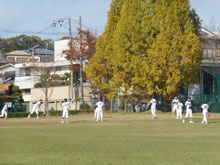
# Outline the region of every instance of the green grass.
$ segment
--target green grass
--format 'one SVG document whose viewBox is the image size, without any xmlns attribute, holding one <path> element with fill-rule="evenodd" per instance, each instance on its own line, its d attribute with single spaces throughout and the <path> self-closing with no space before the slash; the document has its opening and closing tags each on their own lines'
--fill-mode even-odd
<svg viewBox="0 0 220 165">
<path fill-rule="evenodd" d="M 60 124 L 60 117 L 41 118 L 38 120 L 34 118 L 30 119 L 16 119 L 0 120 L 0 165 L 20 165 L 22 164 L 33 165 L 37 164 L 42 165 L 66 165 L 64 164 L 82 165 L 151 165 L 220 165 L 220 123 L 219 114 L 214 114 L 208 119 L 209 125 L 203 125 L 200 123 L 202 115 L 198 114 L 194 115 L 195 124 L 183 123 L 179 120 L 175 120 L 175 117 L 171 117 L 169 113 L 159 114 L 159 119 L 155 120 L 151 120 L 149 113 L 142 113 L 136 114 L 124 113 L 112 114 L 106 113 L 104 122 L 95 122 L 92 114 L 82 114 L 75 116 L 70 116 L 70 124 Z"/>
</svg>

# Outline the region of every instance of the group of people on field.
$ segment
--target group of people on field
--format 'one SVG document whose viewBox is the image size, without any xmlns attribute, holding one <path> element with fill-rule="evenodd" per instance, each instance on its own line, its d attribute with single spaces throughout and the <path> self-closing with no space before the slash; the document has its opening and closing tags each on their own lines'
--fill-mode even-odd
<svg viewBox="0 0 220 165">
<path fill-rule="evenodd" d="M 174 116 L 176 112 L 176 119 L 183 119 L 182 122 L 185 123 L 186 119 L 189 118 L 189 123 L 193 123 L 192 118 L 192 107 L 191 98 L 187 98 L 189 99 L 185 102 L 186 110 L 186 114 L 184 118 L 182 118 L 183 108 L 183 104 L 176 96 L 172 101 L 173 106 L 172 111 L 172 115 Z M 69 117 L 69 107 L 73 104 L 73 100 L 69 101 L 65 98 L 62 104 L 61 104 L 63 111 L 61 123 L 65 123 L 64 122 L 66 118 L 66 123 L 68 123 Z M 96 118 L 96 121 L 103 121 L 103 103 L 101 98 L 96 104 L 95 107 L 94 114 L 94 118 Z M 39 119 L 38 112 L 43 102 L 41 98 L 40 100 L 35 103 L 32 109 L 32 110 L 28 116 L 29 119 L 34 112 L 35 112 L 38 120 L 38 117 Z M 209 123 L 207 121 L 207 117 L 209 105 L 204 102 L 201 106 L 203 115 L 203 119 L 201 123 L 205 124 Z M 152 119 L 156 119 L 157 115 L 156 114 L 156 106 L 157 102 L 155 98 L 152 98 L 150 101 L 152 117 Z M 0 117 L 5 117 L 6 120 L 7 118 L 7 113 L 8 105 L 7 101 L 2 109 L 2 111 Z"/>
<path fill-rule="evenodd" d="M 70 122 L 69 121 L 69 107 L 73 104 L 73 100 L 69 101 L 65 98 L 62 104 L 61 105 L 61 106 L 63 110 L 62 118 L 61 123 L 64 123 L 65 118 L 66 119 L 66 123 Z M 103 105 L 104 105 L 102 101 L 101 100 L 101 99 L 96 103 L 94 113 L 94 118 L 96 118 L 96 121 L 100 121 L 99 120 L 103 121 Z M 29 115 L 28 116 L 29 119 L 34 112 L 35 112 L 38 120 L 39 116 L 39 110 L 43 102 L 41 98 L 40 100 L 35 103 Z M 6 120 L 7 118 L 7 114 L 8 104 L 7 101 L 2 109 L 0 117 L 5 117 Z"/>
<path fill-rule="evenodd" d="M 181 101 L 176 97 L 175 97 L 172 102 L 173 106 L 172 111 L 173 117 L 176 111 L 177 118 L 176 116 L 176 119 L 182 119 L 182 115 L 183 109 L 182 110 L 183 105 Z M 192 118 L 192 107 L 191 98 L 187 98 L 189 99 L 185 102 L 186 110 L 186 114 L 182 121 L 184 124 L 186 120 L 189 116 L 189 123 L 193 123 Z M 203 104 L 201 106 L 203 115 L 203 119 L 201 123 L 204 124 L 208 124 L 207 118 L 208 112 L 208 107 L 209 109 L 208 103 L 207 105 L 204 101 Z"/>
<path fill-rule="evenodd" d="M 184 124 L 187 118 L 189 118 L 189 123 L 193 123 L 192 118 L 192 107 L 191 98 L 187 98 L 189 99 L 185 102 L 186 110 L 186 116 L 185 114 L 184 118 L 182 117 L 183 109 L 183 104 L 176 96 L 172 101 L 173 108 L 172 109 L 172 115 L 174 116 L 176 112 L 176 119 L 184 119 L 182 121 Z M 203 119 L 201 123 L 204 124 L 208 124 L 207 118 L 209 105 L 204 102 L 203 103 L 201 106 L 203 115 Z M 157 117 L 156 112 L 156 106 L 157 102 L 155 98 L 152 98 L 150 101 L 151 109 L 152 119 L 155 119 Z"/>
</svg>

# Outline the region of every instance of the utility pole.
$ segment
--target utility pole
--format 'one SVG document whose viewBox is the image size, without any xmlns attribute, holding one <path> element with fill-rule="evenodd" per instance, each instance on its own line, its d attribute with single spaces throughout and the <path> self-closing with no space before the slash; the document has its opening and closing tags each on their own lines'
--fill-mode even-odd
<svg viewBox="0 0 220 165">
<path fill-rule="evenodd" d="M 84 104 L 84 100 L 83 87 L 83 60 L 81 56 L 82 42 L 82 35 L 80 32 L 80 91 L 81 95 L 80 100 L 81 104 L 85 105 Z M 82 29 L 82 24 L 81 15 L 79 18 L 79 27 L 81 31 Z"/>
<path fill-rule="evenodd" d="M 72 100 L 73 98 L 73 67 L 72 69 L 73 62 L 72 55 L 70 59 L 70 64 L 71 78 L 71 88 L 70 86 L 71 93 L 70 91 L 71 95 L 72 96 L 70 96 Z M 69 39 L 71 44 L 69 45 L 71 50 L 72 46 L 72 39 L 71 24 L 71 20 L 69 17 L 68 21 L 69 25 Z"/>
</svg>

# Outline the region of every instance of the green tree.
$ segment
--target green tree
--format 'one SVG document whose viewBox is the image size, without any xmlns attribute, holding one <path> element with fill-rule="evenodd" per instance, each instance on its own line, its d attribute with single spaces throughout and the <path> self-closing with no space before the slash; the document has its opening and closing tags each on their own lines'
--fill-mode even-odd
<svg viewBox="0 0 220 165">
<path fill-rule="evenodd" d="M 201 28 L 201 25 L 202 21 L 201 21 L 199 16 L 197 14 L 195 9 L 193 8 L 188 10 L 190 10 L 189 17 L 190 15 L 190 21 L 194 28 L 194 32 L 198 35 L 199 35 L 199 32 Z"/>
<path fill-rule="evenodd" d="M 115 90 L 117 89 L 113 83 L 112 79 L 114 66 L 114 56 L 113 56 L 115 52 L 114 45 L 114 41 L 115 43 L 113 36 L 119 20 L 123 2 L 123 0 L 113 0 L 111 6 L 110 10 L 108 13 L 108 22 L 105 28 L 104 32 L 98 39 L 96 47 L 96 52 L 95 54 L 89 62 L 88 66 L 86 67 L 85 72 L 88 78 L 92 80 L 93 87 L 94 86 L 95 86 L 99 88 L 99 93 L 105 94 L 110 100 L 116 96 Z"/>
<path fill-rule="evenodd" d="M 190 9 L 188 0 L 163 0 L 157 1 L 153 0 L 149 1 L 141 0 L 124 0 L 120 5 L 118 10 L 117 21 L 109 22 L 114 18 L 115 14 L 111 15 L 112 11 L 117 11 L 115 7 L 117 1 L 113 1 L 109 14 L 108 23 L 104 33 L 99 39 L 97 46 L 97 51 L 95 55 L 91 60 L 88 67 L 88 77 L 99 86 L 103 89 L 103 82 L 110 85 L 106 85 L 106 91 L 112 93 L 119 88 L 125 97 L 125 106 L 130 97 L 134 97 L 147 100 L 153 95 L 158 95 L 170 98 L 177 94 L 181 85 L 195 82 L 197 77 L 197 68 L 200 64 L 201 60 L 200 51 L 200 40 L 198 36 L 198 31 L 200 27 L 200 21 L 195 11 Z M 106 77 L 108 78 L 106 82 Z"/>
<path fill-rule="evenodd" d="M 10 87 L 9 85 L 9 90 L 7 92 L 8 97 L 9 96 L 13 96 L 14 97 L 16 102 L 23 103 L 24 102 L 22 93 L 19 88 L 18 86 L 12 85 Z"/>
<path fill-rule="evenodd" d="M 114 62 L 115 66 L 114 71 L 113 81 L 116 85 L 116 86 L 120 87 L 120 91 L 123 93 L 125 105 L 127 105 L 127 101 L 132 97 L 139 97 L 140 93 L 143 93 L 140 87 L 139 83 L 137 79 L 141 78 L 139 74 L 140 63 L 143 59 L 145 57 L 146 43 L 145 39 L 147 35 L 143 30 L 142 26 L 145 7 L 144 5 L 145 1 L 141 0 L 125 0 L 122 9 L 120 18 L 118 22 L 116 30 L 114 34 L 114 49 L 115 47 Z M 127 106 L 125 106 L 125 110 L 127 110 Z"/>
<path fill-rule="evenodd" d="M 177 94 L 180 87 L 184 82 L 185 84 L 195 82 L 198 77 L 197 67 L 200 65 L 201 58 L 200 53 L 200 41 L 199 37 L 195 34 L 195 28 L 190 21 L 189 1 L 183 0 L 178 0 L 174 1 L 170 0 L 161 0 L 160 3 L 156 3 L 155 13 L 154 18 L 154 28 L 156 29 L 157 33 L 154 34 L 154 41 L 151 48 L 148 50 L 152 62 L 151 66 L 151 70 L 150 74 L 153 78 L 151 83 L 154 84 L 152 90 L 154 94 L 161 95 L 165 97 L 170 98 Z"/>
<path fill-rule="evenodd" d="M 53 47 L 52 40 L 48 39 L 43 40 L 40 38 L 36 36 L 31 36 L 22 35 L 18 36 L 5 39 L 1 38 L 0 39 L 0 51 L 1 51 L 3 55 L 8 52 L 16 50 L 26 50 L 31 48 L 36 45 L 40 45 L 44 47 L 49 47 L 47 48 L 53 50 Z"/>
</svg>

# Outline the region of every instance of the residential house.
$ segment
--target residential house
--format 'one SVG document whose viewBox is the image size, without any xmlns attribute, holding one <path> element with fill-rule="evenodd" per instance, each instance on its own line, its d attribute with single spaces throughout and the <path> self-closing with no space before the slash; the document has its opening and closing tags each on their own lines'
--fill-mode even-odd
<svg viewBox="0 0 220 165">
<path fill-rule="evenodd" d="M 54 52 L 50 50 L 46 49 L 41 46 L 37 45 L 27 50 L 17 50 L 9 52 L 5 54 L 5 57 L 8 62 L 15 63 L 19 63 L 36 62 L 50 62 L 54 61 Z"/>
<path fill-rule="evenodd" d="M 220 37 L 214 33 L 204 28 L 202 28 L 200 34 L 201 40 L 202 60 L 201 68 L 200 73 L 200 87 L 201 85 L 200 91 L 201 93 L 199 94 L 206 95 L 214 94 L 220 95 Z"/>
</svg>

